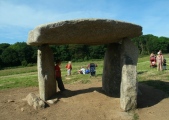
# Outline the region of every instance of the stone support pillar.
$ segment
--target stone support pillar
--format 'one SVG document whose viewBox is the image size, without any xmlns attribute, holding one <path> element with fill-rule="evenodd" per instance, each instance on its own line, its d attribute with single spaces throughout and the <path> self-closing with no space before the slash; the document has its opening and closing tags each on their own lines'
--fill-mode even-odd
<svg viewBox="0 0 169 120">
<path fill-rule="evenodd" d="M 104 64 L 102 82 L 102 88 L 105 92 L 107 95 L 114 96 L 120 96 L 120 104 L 121 108 L 125 111 L 128 111 L 136 108 L 137 104 L 137 84 L 136 77 L 137 75 L 136 68 L 138 57 L 138 48 L 134 45 L 132 41 L 126 38 L 127 39 L 122 40 L 122 44 L 116 43 L 109 44 L 109 45 L 105 54 L 104 60 Z"/>
<path fill-rule="evenodd" d="M 121 50 L 121 60 L 122 74 L 122 78 L 120 92 L 120 105 L 123 110 L 126 111 L 132 110 L 136 108 L 137 104 L 137 87 L 136 82 L 137 84 L 136 77 L 137 75 L 136 68 L 138 57 L 138 48 L 134 45 L 132 41 L 128 39 L 124 39 L 126 40 L 123 40 Z"/>
<path fill-rule="evenodd" d="M 121 45 L 118 43 L 110 43 L 108 47 L 104 57 L 104 64 L 102 80 L 102 88 L 106 93 L 107 94 L 111 96 L 119 96 L 120 94 L 120 90 L 121 76 L 120 59 L 120 49 Z"/>
<path fill-rule="evenodd" d="M 53 54 L 50 48 L 49 49 L 49 45 L 41 45 L 38 50 L 37 60 L 38 74 L 39 87 L 40 97 L 42 100 L 46 100 L 53 96 L 56 92 L 56 83 L 55 76 L 54 65 L 54 61 Z"/>
</svg>

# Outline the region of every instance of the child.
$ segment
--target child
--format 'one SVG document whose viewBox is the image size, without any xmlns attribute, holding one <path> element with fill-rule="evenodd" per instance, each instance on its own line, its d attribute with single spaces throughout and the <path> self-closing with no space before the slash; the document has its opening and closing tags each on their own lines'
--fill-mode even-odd
<svg viewBox="0 0 169 120">
<path fill-rule="evenodd" d="M 72 65 L 70 60 L 66 66 L 67 70 L 67 74 L 68 76 L 71 75 Z"/>
<path fill-rule="evenodd" d="M 156 57 L 153 52 L 152 54 L 151 52 L 150 59 L 150 67 L 156 67 Z"/>
<path fill-rule="evenodd" d="M 61 61 L 60 60 L 56 60 L 55 71 L 56 80 L 58 84 L 58 89 L 59 87 L 60 91 L 65 91 L 65 89 L 64 85 L 62 81 L 61 75 L 60 64 L 61 66 Z"/>
<path fill-rule="evenodd" d="M 166 70 L 166 59 L 164 59 L 163 62 L 163 70 Z"/>
</svg>

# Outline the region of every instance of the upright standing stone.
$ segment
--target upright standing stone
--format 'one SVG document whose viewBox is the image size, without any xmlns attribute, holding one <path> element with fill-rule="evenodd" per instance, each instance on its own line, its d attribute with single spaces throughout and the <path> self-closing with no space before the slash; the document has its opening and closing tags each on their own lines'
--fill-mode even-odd
<svg viewBox="0 0 169 120">
<path fill-rule="evenodd" d="M 122 43 L 121 57 L 122 73 L 122 77 L 120 93 L 120 102 L 121 108 L 125 111 L 127 111 L 135 109 L 137 105 L 137 93 L 136 88 L 137 90 L 136 81 L 137 83 L 136 78 L 137 73 L 136 70 L 136 66 L 138 58 L 138 48 L 128 39 L 124 39 Z"/>
<path fill-rule="evenodd" d="M 106 93 L 107 94 L 111 96 L 119 96 L 120 92 L 121 75 L 120 60 L 120 44 L 118 43 L 113 43 L 109 44 L 109 45 L 105 54 L 104 61 L 103 75 L 102 80 L 102 88 Z"/>
<path fill-rule="evenodd" d="M 38 50 L 38 64 L 37 62 L 38 66 L 38 75 L 39 87 L 40 97 L 42 100 L 46 100 L 48 99 L 56 93 L 56 84 L 54 68 L 54 61 L 53 54 L 51 50 L 48 45 L 41 45 Z"/>
</svg>

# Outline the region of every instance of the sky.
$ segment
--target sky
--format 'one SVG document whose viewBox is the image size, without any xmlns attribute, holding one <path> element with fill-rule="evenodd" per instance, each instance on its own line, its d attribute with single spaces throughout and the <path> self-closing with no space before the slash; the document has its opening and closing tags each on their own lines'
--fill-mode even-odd
<svg viewBox="0 0 169 120">
<path fill-rule="evenodd" d="M 17 42 L 27 42 L 28 35 L 29 31 L 40 25 L 50 23 L 62 21 L 66 20 L 83 19 L 95 18 L 102 19 L 107 19 L 123 21 L 136 24 L 142 26 L 143 35 L 151 34 L 155 36 L 162 37 L 169 37 L 169 0 L 0 0 L 0 43 L 6 43 L 13 44 Z"/>
</svg>

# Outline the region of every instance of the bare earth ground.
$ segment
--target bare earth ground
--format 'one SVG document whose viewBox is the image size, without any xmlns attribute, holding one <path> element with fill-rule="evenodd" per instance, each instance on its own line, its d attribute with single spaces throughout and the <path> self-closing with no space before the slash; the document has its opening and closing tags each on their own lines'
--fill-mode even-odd
<svg viewBox="0 0 169 120">
<path fill-rule="evenodd" d="M 24 101 L 22 99 L 24 98 L 31 92 L 38 94 L 38 87 L 21 88 L 6 90 L 0 90 L 0 120 L 133 120 L 133 112 L 128 113 L 124 112 L 120 109 L 120 103 L 119 98 L 109 97 L 104 94 L 101 88 L 102 84 L 100 80 L 96 80 L 91 83 L 85 84 L 79 84 L 81 83 L 73 84 L 66 84 L 65 86 L 68 90 L 62 93 L 58 92 L 55 98 L 59 99 L 57 103 L 50 105 L 44 109 L 35 110 Z M 142 94 L 138 96 L 138 108 L 135 112 L 136 117 L 138 115 L 140 120 L 169 120 L 169 100 L 163 92 L 159 90 L 154 89 L 151 87 L 141 84 L 140 83 L 139 88 Z"/>
</svg>

